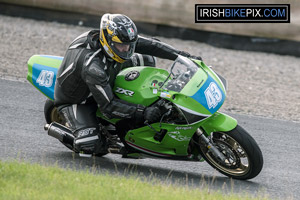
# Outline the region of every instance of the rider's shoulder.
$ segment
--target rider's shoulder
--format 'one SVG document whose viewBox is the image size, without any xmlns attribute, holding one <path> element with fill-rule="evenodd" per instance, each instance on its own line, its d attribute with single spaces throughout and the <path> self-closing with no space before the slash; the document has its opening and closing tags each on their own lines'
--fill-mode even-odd
<svg viewBox="0 0 300 200">
<path fill-rule="evenodd" d="M 94 49 L 94 50 L 99 48 L 99 45 L 96 43 L 100 43 L 98 42 L 99 34 L 99 30 L 90 30 L 88 31 L 83 33 L 74 39 L 71 43 L 69 47 L 69 49 L 76 49 L 81 48 Z"/>
</svg>

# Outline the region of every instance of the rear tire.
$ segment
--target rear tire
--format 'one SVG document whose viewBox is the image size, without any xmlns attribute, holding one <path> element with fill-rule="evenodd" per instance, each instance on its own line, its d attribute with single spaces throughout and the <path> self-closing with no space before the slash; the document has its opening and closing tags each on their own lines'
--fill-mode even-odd
<svg viewBox="0 0 300 200">
<path fill-rule="evenodd" d="M 57 107 L 54 106 L 54 102 L 52 100 L 48 99 L 47 99 L 44 105 L 44 114 L 46 122 L 49 124 L 53 122 L 56 122 L 62 124 L 62 121 L 58 113 Z"/>
<path fill-rule="evenodd" d="M 244 180 L 254 178 L 259 174 L 262 169 L 263 165 L 263 158 L 262 153 L 259 147 L 256 142 L 243 128 L 238 125 L 237 127 L 230 131 L 226 132 L 214 132 L 209 136 L 212 142 L 226 158 L 225 162 L 221 161 L 208 151 L 207 147 L 198 139 L 200 146 L 199 146 L 201 154 L 204 158 L 212 167 L 216 169 L 221 173 L 232 178 Z"/>
</svg>

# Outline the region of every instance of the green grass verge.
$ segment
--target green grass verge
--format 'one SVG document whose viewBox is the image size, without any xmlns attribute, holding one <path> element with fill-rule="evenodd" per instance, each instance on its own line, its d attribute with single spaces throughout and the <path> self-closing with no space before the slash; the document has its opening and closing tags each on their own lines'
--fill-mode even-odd
<svg viewBox="0 0 300 200">
<path fill-rule="evenodd" d="M 225 195 L 218 192 L 212 192 L 208 190 L 198 189 L 169 184 L 171 185 L 164 184 L 157 180 L 148 182 L 142 181 L 137 177 L 127 177 L 108 174 L 97 174 L 86 171 L 74 171 L 70 169 L 64 169 L 53 166 L 43 166 L 36 164 L 30 164 L 22 162 L 13 161 L 7 162 L 0 161 L 0 199 L 6 200 L 17 199 L 27 200 L 42 199 L 86 199 L 107 199 L 111 200 L 124 199 L 131 199 L 144 200 L 149 199 L 153 200 L 160 199 L 170 199 L 174 200 L 178 199 L 213 200 L 222 200 L 253 199 L 246 196 L 230 195 Z"/>
</svg>

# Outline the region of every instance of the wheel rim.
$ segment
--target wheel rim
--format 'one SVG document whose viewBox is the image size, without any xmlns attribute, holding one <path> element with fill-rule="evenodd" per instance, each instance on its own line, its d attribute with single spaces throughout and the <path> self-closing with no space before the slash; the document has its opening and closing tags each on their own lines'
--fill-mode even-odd
<svg viewBox="0 0 300 200">
<path fill-rule="evenodd" d="M 245 151 L 237 141 L 233 138 L 225 133 L 221 132 L 216 132 L 211 135 L 211 140 L 213 143 L 226 158 L 225 162 L 222 161 L 217 158 L 211 153 L 208 150 L 204 145 L 201 145 L 202 152 L 206 152 L 204 153 L 207 159 L 217 168 L 227 174 L 235 176 L 242 176 L 248 173 L 250 169 L 250 162 L 247 154 Z"/>
<path fill-rule="evenodd" d="M 51 112 L 51 121 L 54 122 L 61 123 L 62 121 L 59 115 L 56 107 L 54 107 Z"/>
</svg>

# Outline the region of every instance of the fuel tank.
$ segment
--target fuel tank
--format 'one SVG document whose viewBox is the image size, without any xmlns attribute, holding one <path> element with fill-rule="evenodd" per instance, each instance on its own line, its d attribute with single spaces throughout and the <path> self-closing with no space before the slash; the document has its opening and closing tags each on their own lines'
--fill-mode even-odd
<svg viewBox="0 0 300 200">
<path fill-rule="evenodd" d="M 157 87 L 161 86 L 168 76 L 169 74 L 167 70 L 151 67 L 130 67 L 132 68 L 127 68 L 123 70 L 117 75 L 115 83 L 113 90 L 114 92 L 119 98 L 131 103 L 137 104 L 141 104 L 145 106 L 149 106 L 153 103 L 159 98 L 156 90 L 151 89 L 151 86 L 155 86 Z"/>
</svg>

